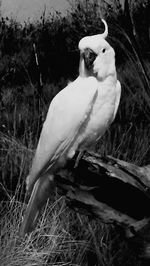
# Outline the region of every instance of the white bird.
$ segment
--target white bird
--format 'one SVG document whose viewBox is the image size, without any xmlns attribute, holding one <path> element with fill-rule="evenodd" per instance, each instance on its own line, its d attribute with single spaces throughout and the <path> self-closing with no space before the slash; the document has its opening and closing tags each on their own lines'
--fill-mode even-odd
<svg viewBox="0 0 150 266">
<path fill-rule="evenodd" d="M 32 165 L 29 175 L 26 181 L 28 194 L 31 195 L 20 230 L 20 235 L 22 235 L 33 230 L 42 207 L 44 205 L 55 185 L 55 175 L 58 169 L 65 165 L 66 162 L 73 157 L 76 151 L 89 150 L 98 140 L 104 133 L 114 119 L 117 111 L 120 100 L 121 88 L 120 83 L 117 79 L 115 63 L 115 53 L 113 49 L 105 39 L 108 34 L 108 27 L 106 21 L 102 20 L 105 26 L 105 32 L 102 34 L 95 35 L 82 38 L 79 43 L 80 56 L 79 75 L 75 81 L 71 83 L 56 95 L 50 105 L 43 127 Z"/>
</svg>

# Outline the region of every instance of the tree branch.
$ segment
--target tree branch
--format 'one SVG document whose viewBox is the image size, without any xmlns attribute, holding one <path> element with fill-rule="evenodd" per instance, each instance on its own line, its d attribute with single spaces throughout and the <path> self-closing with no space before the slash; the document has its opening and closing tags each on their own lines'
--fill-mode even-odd
<svg viewBox="0 0 150 266">
<path fill-rule="evenodd" d="M 127 229 L 129 229 L 130 233 L 142 235 L 143 238 L 148 237 L 146 228 L 149 228 L 150 214 L 150 166 L 140 167 L 133 164 L 114 158 L 110 156 L 102 157 L 96 154 L 85 153 L 76 168 L 74 168 L 75 163 L 75 159 L 71 160 L 64 169 L 61 169 L 56 176 L 56 185 L 60 188 L 60 192 L 66 196 L 68 204 L 73 208 L 95 218 L 96 216 L 106 223 L 115 223 L 120 225 Z"/>
</svg>

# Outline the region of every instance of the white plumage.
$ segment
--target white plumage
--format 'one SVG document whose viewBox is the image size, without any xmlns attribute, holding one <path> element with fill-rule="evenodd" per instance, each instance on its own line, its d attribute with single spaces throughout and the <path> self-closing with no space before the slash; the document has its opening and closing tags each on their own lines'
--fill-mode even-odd
<svg viewBox="0 0 150 266">
<path fill-rule="evenodd" d="M 108 28 L 106 22 L 103 20 L 105 27 L 105 32 L 102 34 L 85 37 L 79 42 L 80 57 L 79 74 L 78 78 L 57 94 L 51 103 L 48 112 L 41 134 L 30 172 L 27 178 L 27 192 L 31 195 L 25 214 L 23 222 L 21 227 L 20 234 L 23 235 L 33 229 L 40 211 L 50 194 L 54 186 L 54 178 L 55 174 L 67 161 L 73 157 L 77 149 L 80 150 L 89 150 L 104 133 L 114 119 L 119 105 L 121 91 L 121 87 L 116 75 L 115 60 L 115 54 L 113 49 L 105 39 L 108 33 Z"/>
</svg>

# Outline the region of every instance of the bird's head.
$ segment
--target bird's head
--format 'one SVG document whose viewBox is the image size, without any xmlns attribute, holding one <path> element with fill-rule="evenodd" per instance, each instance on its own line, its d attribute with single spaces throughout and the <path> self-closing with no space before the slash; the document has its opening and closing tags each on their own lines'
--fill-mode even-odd
<svg viewBox="0 0 150 266">
<path fill-rule="evenodd" d="M 104 33 L 96 35 L 90 36 L 85 37 L 81 39 L 79 43 L 80 57 L 80 64 L 79 71 L 81 76 L 96 76 L 97 79 L 102 80 L 111 75 L 115 75 L 116 71 L 115 66 L 115 53 L 113 49 L 105 39 L 107 37 L 108 33 L 108 27 L 106 21 L 102 19 L 103 22 L 105 26 L 105 30 Z"/>
</svg>

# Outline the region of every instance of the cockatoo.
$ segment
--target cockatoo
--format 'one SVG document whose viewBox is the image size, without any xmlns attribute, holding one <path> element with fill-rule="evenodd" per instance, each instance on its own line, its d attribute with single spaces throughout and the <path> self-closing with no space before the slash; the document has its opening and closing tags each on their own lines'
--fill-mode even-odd
<svg viewBox="0 0 150 266">
<path fill-rule="evenodd" d="M 66 162 L 74 156 L 76 151 L 90 150 L 93 145 L 98 141 L 115 118 L 120 100 L 121 90 L 121 86 L 117 78 L 115 63 L 115 53 L 113 49 L 105 39 L 108 34 L 108 27 L 106 21 L 102 20 L 105 26 L 105 31 L 101 34 L 85 37 L 81 39 L 78 46 L 80 51 L 79 76 L 71 83 L 58 93 L 51 102 L 43 127 L 35 154 L 30 172 L 26 181 L 28 194 L 31 195 L 25 213 L 20 232 L 22 236 L 26 233 L 32 231 L 35 225 L 41 209 L 49 197 L 55 185 L 55 175 L 57 171 L 66 164 Z"/>
</svg>

